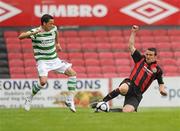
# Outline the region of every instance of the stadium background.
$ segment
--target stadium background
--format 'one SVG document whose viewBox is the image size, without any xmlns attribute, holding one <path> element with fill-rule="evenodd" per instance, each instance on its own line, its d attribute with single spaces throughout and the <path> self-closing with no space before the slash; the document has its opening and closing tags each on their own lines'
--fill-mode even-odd
<svg viewBox="0 0 180 131">
<path fill-rule="evenodd" d="M 37 1 L 39 0 L 26 1 L 18 0 L 14 1 L 10 0 L 0 1 L 0 89 L 0 108 L 18 108 L 23 106 L 24 99 L 30 92 L 32 84 L 37 81 L 38 76 L 36 71 L 35 62 L 33 55 L 31 41 L 27 39 L 21 41 L 17 38 L 20 32 L 25 31 L 40 24 L 40 18 L 45 12 L 53 15 L 60 34 L 60 41 L 63 51 L 58 53 L 59 57 L 72 63 L 75 70 L 76 70 L 78 79 L 76 103 L 81 107 L 87 107 L 90 102 L 102 97 L 108 92 L 117 87 L 122 78 L 127 77 L 129 74 L 133 65 L 130 55 L 127 49 L 127 45 L 131 26 L 135 24 L 140 26 L 140 30 L 137 35 L 136 40 L 136 47 L 143 52 L 147 48 L 152 46 L 158 48 L 158 60 L 164 71 L 165 81 L 168 93 L 168 97 L 161 97 L 158 93 L 157 82 L 153 83 L 151 87 L 146 94 L 140 106 L 151 106 L 156 107 L 163 106 L 168 106 L 173 107 L 180 106 L 180 30 L 180 4 L 179 0 L 166 0 L 162 1 L 158 0 L 128 0 L 113 0 L 112 2 L 101 0 L 92 1 L 74 0 L 69 1 L 47 0 Z M 62 104 L 63 98 L 63 94 L 66 93 L 66 78 L 62 75 L 50 71 L 49 78 L 50 78 L 48 86 L 40 93 L 34 101 L 34 107 L 54 107 L 65 106 Z M 122 105 L 123 98 L 119 97 L 110 103 L 113 106 Z M 156 100 L 152 102 L 152 97 Z"/>
</svg>

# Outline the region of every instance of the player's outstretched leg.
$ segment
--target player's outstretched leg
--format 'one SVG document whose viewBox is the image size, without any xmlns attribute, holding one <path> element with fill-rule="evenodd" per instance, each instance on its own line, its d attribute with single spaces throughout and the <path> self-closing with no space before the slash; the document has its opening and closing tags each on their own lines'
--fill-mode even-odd
<svg viewBox="0 0 180 131">
<path fill-rule="evenodd" d="M 76 112 L 76 110 L 74 100 L 74 96 L 76 84 L 77 79 L 76 81 L 76 76 L 72 76 L 70 77 L 69 78 L 67 83 L 68 87 L 69 93 L 67 97 L 66 98 L 65 104 L 72 112 Z"/>
<path fill-rule="evenodd" d="M 24 109 L 27 111 L 29 111 L 31 106 L 32 100 L 33 97 L 31 95 L 29 98 L 28 96 L 25 100 L 25 102 Z"/>
<path fill-rule="evenodd" d="M 32 94 L 28 97 L 25 99 L 24 109 L 27 111 L 29 111 L 31 107 L 32 100 L 34 95 L 36 95 L 38 91 L 41 91 L 39 90 L 45 86 L 40 86 L 40 84 L 35 84 L 37 85 L 33 85 L 32 90 Z"/>
</svg>

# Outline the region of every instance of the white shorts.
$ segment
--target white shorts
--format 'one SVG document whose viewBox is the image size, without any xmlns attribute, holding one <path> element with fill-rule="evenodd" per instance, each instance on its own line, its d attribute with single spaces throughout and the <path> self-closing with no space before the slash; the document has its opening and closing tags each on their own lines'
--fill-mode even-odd
<svg viewBox="0 0 180 131">
<path fill-rule="evenodd" d="M 48 76 L 48 72 L 51 71 L 55 71 L 59 73 L 64 73 L 68 68 L 72 66 L 73 65 L 63 60 L 61 60 L 58 58 L 55 59 L 51 60 L 39 60 L 37 63 L 37 68 L 39 76 Z"/>
</svg>

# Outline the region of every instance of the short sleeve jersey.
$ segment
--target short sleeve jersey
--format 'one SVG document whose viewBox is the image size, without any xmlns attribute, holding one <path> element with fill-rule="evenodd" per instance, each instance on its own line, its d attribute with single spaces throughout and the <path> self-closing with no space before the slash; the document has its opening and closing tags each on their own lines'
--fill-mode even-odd
<svg viewBox="0 0 180 131">
<path fill-rule="evenodd" d="M 141 54 L 137 49 L 132 55 L 133 60 L 135 64 L 135 65 L 130 75 L 130 80 L 133 81 L 134 84 L 139 88 L 141 88 L 141 92 L 144 93 L 148 88 L 153 81 L 153 80 L 157 79 L 158 83 L 160 84 L 164 84 L 162 77 L 163 72 L 162 71 L 162 70 L 159 65 L 158 65 L 156 61 L 151 63 L 150 64 L 146 63 L 145 56 Z"/>
<path fill-rule="evenodd" d="M 50 31 L 46 32 L 41 32 L 35 35 L 30 36 L 30 37 L 32 41 L 33 46 L 34 56 L 36 60 L 36 61 L 41 60 L 51 60 L 57 58 L 56 48 L 55 44 L 55 40 L 56 36 L 57 28 L 55 25 Z M 35 28 L 30 31 L 32 32 L 36 30 L 42 27 L 37 27 L 39 28 Z"/>
</svg>

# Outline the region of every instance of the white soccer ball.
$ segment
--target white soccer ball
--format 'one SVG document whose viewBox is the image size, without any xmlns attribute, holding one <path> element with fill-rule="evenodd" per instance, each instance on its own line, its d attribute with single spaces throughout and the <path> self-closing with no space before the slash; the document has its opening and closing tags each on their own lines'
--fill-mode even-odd
<svg viewBox="0 0 180 131">
<path fill-rule="evenodd" d="M 110 110 L 108 103 L 104 102 L 99 102 L 96 106 L 96 110 L 99 111 L 109 112 L 109 108 Z"/>
</svg>

